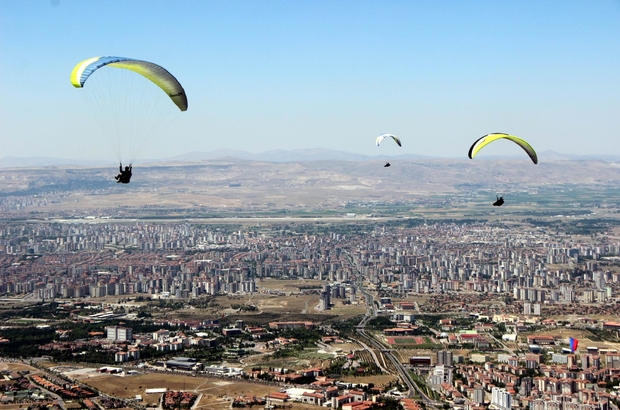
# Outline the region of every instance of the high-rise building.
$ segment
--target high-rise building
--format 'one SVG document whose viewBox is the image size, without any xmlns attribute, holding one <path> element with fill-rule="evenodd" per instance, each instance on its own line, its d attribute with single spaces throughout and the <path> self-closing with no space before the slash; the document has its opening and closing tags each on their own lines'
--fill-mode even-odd
<svg viewBox="0 0 620 410">
<path fill-rule="evenodd" d="M 107 326 L 106 329 L 107 335 L 107 339 L 115 341 L 132 341 L 132 329 L 130 328 L 114 326 Z"/>
<path fill-rule="evenodd" d="M 477 405 L 483 404 L 484 402 L 485 397 L 485 393 L 483 388 L 477 387 L 479 388 L 474 389 L 472 400 Z"/>
<path fill-rule="evenodd" d="M 603 271 L 596 271 L 598 272 L 593 272 L 593 280 L 598 290 L 604 290 L 606 286 L 606 284 L 605 275 Z"/>
<path fill-rule="evenodd" d="M 453 355 L 452 351 L 446 350 L 442 350 L 444 351 L 437 351 L 437 358 L 436 365 L 439 366 L 441 365 L 446 366 L 453 366 Z"/>
<path fill-rule="evenodd" d="M 523 377 L 521 381 L 520 391 L 519 392 L 521 397 L 527 397 L 531 394 L 532 388 L 532 378 L 530 377 Z"/>
<path fill-rule="evenodd" d="M 350 290 L 349 299 L 351 303 L 355 303 L 356 301 L 356 288 L 353 286 L 351 286 Z"/>
<path fill-rule="evenodd" d="M 430 384 L 439 386 L 440 385 L 444 383 L 445 368 L 442 364 L 441 366 L 436 366 L 431 374 L 429 378 Z"/>
<path fill-rule="evenodd" d="M 331 293 L 330 284 L 325 284 L 322 291 L 320 296 L 319 307 L 322 310 L 326 310 L 330 308 L 331 298 L 330 299 Z"/>
<path fill-rule="evenodd" d="M 492 392 L 492 399 L 491 404 L 495 406 L 499 410 L 511 410 L 512 404 L 512 395 L 507 391 L 503 388 L 493 387 Z"/>
</svg>

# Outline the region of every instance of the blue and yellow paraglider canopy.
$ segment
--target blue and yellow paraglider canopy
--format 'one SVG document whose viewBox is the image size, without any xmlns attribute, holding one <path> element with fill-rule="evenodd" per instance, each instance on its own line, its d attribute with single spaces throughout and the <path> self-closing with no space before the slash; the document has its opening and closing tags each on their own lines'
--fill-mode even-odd
<svg viewBox="0 0 620 410">
<path fill-rule="evenodd" d="M 71 73 L 70 79 L 75 88 L 82 88 L 89 77 L 97 70 L 105 66 L 126 69 L 137 73 L 148 79 L 164 91 L 174 103 L 181 111 L 186 111 L 188 107 L 187 97 L 183 88 L 179 82 L 172 74 L 162 67 L 156 64 L 150 62 L 128 58 L 106 56 L 108 57 L 96 57 L 90 58 L 79 63 L 75 66 Z"/>
</svg>

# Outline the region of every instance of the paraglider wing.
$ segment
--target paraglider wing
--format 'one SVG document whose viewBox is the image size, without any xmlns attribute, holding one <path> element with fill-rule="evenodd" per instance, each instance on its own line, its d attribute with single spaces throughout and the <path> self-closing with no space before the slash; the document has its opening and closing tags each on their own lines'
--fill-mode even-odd
<svg viewBox="0 0 620 410">
<path fill-rule="evenodd" d="M 162 67 L 156 64 L 145 61 L 121 57 L 95 57 L 83 61 L 76 65 L 72 71 L 70 78 L 72 84 L 77 88 L 82 88 L 90 75 L 100 68 L 107 66 L 125 69 L 135 72 L 147 78 L 164 91 L 174 103 L 181 111 L 186 111 L 188 107 L 187 97 L 183 88 L 176 78 L 172 74 Z"/>
<path fill-rule="evenodd" d="M 109 143 L 119 162 L 126 163 L 134 162 L 143 149 L 158 137 L 166 134 L 167 128 L 176 117 L 188 109 L 188 100 L 184 89 L 176 78 L 164 68 L 151 62 L 123 57 L 106 56 L 89 58 L 77 64 L 71 71 L 70 83 L 81 91 L 77 93 L 84 101 L 84 113 L 93 116 L 88 122 L 99 126 L 101 132 L 90 134 L 103 136 Z"/>
<path fill-rule="evenodd" d="M 394 139 L 398 146 L 402 146 L 400 139 L 394 135 L 390 134 L 383 134 L 376 138 L 376 145 L 379 146 L 383 140 L 384 139 L 390 137 Z"/>
<path fill-rule="evenodd" d="M 488 134 L 480 138 L 470 147 L 468 155 L 471 160 L 484 146 L 485 146 L 499 139 L 507 139 L 512 141 L 519 145 L 529 156 L 535 165 L 538 162 L 537 155 L 535 151 L 529 143 L 522 139 L 513 135 L 502 133 L 491 133 L 493 134 Z"/>
</svg>

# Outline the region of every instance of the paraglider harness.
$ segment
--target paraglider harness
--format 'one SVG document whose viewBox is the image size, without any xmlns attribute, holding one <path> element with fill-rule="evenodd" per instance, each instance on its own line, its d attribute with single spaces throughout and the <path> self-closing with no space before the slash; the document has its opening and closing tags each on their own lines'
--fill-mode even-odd
<svg viewBox="0 0 620 410">
<path fill-rule="evenodd" d="M 499 197 L 496 195 L 497 200 L 493 204 L 493 206 L 502 206 L 504 203 L 504 201 L 503 197 Z"/>
<path fill-rule="evenodd" d="M 115 178 L 117 181 L 117 183 L 129 184 L 132 174 L 132 163 L 131 165 L 130 163 L 128 167 L 127 165 L 123 171 L 122 162 L 119 166 L 119 170 L 120 172 Z"/>
</svg>

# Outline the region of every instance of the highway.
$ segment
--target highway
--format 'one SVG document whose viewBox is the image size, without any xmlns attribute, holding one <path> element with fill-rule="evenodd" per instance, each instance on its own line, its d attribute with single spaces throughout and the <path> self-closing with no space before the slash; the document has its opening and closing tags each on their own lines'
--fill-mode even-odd
<svg viewBox="0 0 620 410">
<path fill-rule="evenodd" d="M 412 378 L 408 371 L 402 364 L 393 354 L 391 350 L 387 349 L 374 338 L 366 332 L 365 327 L 368 322 L 377 316 L 374 304 L 374 297 L 363 289 L 360 283 L 358 287 L 360 291 L 364 296 L 366 301 L 367 313 L 356 327 L 356 331 L 362 340 L 358 340 L 371 354 L 380 368 L 387 373 L 391 373 L 381 365 L 372 349 L 368 345 L 380 351 L 384 357 L 392 363 L 396 369 L 398 374 L 403 382 L 407 385 L 408 389 L 407 397 L 413 397 L 418 394 L 429 408 L 435 409 L 437 405 L 441 406 L 443 404 L 434 401 L 421 390 Z"/>
<path fill-rule="evenodd" d="M 355 260 L 347 252 L 347 256 L 352 266 L 355 266 L 360 278 L 357 284 L 357 288 L 365 297 L 367 312 L 360 322 L 356 327 L 357 333 L 364 342 L 358 340 L 371 354 L 379 367 L 387 373 L 391 373 L 386 370 L 384 370 L 373 351 L 366 345 L 369 345 L 378 350 L 394 365 L 400 377 L 409 389 L 407 397 L 413 397 L 417 393 L 421 397 L 428 408 L 436 409 L 436 406 L 442 406 L 443 403 L 434 401 L 421 390 L 412 378 L 408 371 L 402 364 L 393 354 L 391 349 L 387 349 L 372 336 L 365 331 L 366 323 L 377 316 L 376 308 L 374 304 L 374 297 L 363 288 L 363 276 Z"/>
</svg>

